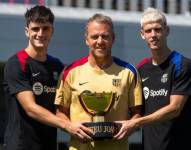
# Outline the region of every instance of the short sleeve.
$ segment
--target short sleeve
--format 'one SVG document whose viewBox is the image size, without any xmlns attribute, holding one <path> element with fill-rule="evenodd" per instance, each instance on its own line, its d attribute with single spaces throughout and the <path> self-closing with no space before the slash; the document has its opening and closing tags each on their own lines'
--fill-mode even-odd
<svg viewBox="0 0 191 150">
<path fill-rule="evenodd" d="M 69 108 L 71 103 L 71 92 L 70 85 L 68 79 L 69 78 L 67 75 L 67 78 L 64 78 L 63 75 L 65 73 L 62 73 L 58 82 L 57 88 L 56 91 L 56 95 L 54 104 L 56 105 L 60 105 L 66 107 L 64 108 Z"/>
<path fill-rule="evenodd" d="M 23 70 L 21 69 L 19 61 L 16 59 L 12 59 L 8 61 L 5 66 L 4 71 L 4 85 L 9 91 L 11 95 L 14 94 L 18 93 L 22 91 L 32 91 L 32 88 L 30 84 L 29 78 L 27 76 L 27 70 Z"/>
<path fill-rule="evenodd" d="M 172 88 L 171 94 L 174 95 L 176 94 L 181 95 L 191 95 L 191 61 L 190 61 L 187 59 L 183 58 L 182 64 L 180 69 L 179 72 L 175 70 L 174 73 L 174 78 Z"/>
<path fill-rule="evenodd" d="M 135 77 L 135 75 L 132 75 L 132 80 L 131 84 L 129 88 L 129 101 L 130 107 L 139 106 L 137 105 L 142 105 L 142 89 L 140 77 L 138 73 L 136 72 L 137 73 Z"/>
</svg>

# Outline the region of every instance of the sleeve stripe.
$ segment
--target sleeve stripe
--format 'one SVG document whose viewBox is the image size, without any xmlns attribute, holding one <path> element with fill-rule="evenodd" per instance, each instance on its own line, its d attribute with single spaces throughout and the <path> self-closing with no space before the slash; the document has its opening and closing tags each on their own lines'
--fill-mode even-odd
<svg viewBox="0 0 191 150">
<path fill-rule="evenodd" d="M 86 57 L 88 56 L 84 57 L 74 62 L 65 69 L 63 75 L 63 76 L 62 80 L 63 78 L 63 82 L 66 78 L 69 72 L 73 69 L 84 64 L 88 61 L 88 57 Z"/>
<path fill-rule="evenodd" d="M 145 58 L 139 62 L 137 66 L 138 69 L 145 64 L 153 60 L 151 59 L 153 58 Z"/>
<path fill-rule="evenodd" d="M 29 56 L 24 49 L 20 51 L 17 53 L 17 56 L 19 60 L 20 66 L 22 71 L 25 72 L 26 67 L 25 69 L 26 65 L 26 60 Z"/>
<path fill-rule="evenodd" d="M 129 63 L 126 62 L 119 59 L 120 58 L 113 57 L 114 62 L 118 65 L 124 67 L 128 69 L 134 74 L 136 82 L 134 83 L 137 83 L 137 72 L 134 66 Z"/>
<path fill-rule="evenodd" d="M 170 58 L 173 64 L 175 64 L 175 74 L 176 78 L 180 73 L 181 67 L 182 58 L 182 55 L 175 51 L 173 51 L 170 56 Z"/>
</svg>

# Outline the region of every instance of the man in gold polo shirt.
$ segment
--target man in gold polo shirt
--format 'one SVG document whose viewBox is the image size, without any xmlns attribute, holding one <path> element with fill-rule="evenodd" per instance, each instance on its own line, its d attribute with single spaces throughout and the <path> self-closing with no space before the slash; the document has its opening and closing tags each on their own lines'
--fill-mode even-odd
<svg viewBox="0 0 191 150">
<path fill-rule="evenodd" d="M 136 69 L 130 64 L 117 58 L 112 56 L 111 53 L 112 46 L 115 38 L 112 20 L 110 17 L 100 14 L 96 14 L 88 20 L 86 26 L 85 37 L 86 43 L 89 48 L 89 56 L 84 57 L 74 62 L 63 71 L 57 91 L 56 96 L 55 103 L 57 106 L 57 115 L 65 119 L 65 130 L 71 134 L 70 150 L 107 150 L 105 149 L 114 150 L 128 150 L 128 137 L 137 127 L 130 124 L 128 120 L 139 117 L 142 103 L 142 92 L 140 79 Z M 109 112 L 104 116 L 106 121 L 116 122 L 122 124 L 119 132 L 115 134 L 113 138 L 109 140 L 100 140 L 98 141 L 92 140 L 93 133 L 91 129 L 83 125 L 84 122 L 92 122 L 92 116 L 86 112 L 79 99 L 80 94 L 86 91 L 93 93 L 99 93 L 108 92 L 116 93 L 114 103 Z"/>
</svg>

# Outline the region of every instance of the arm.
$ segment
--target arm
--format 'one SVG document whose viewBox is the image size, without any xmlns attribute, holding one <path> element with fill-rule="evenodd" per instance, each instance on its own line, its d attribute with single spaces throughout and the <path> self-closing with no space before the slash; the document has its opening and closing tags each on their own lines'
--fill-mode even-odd
<svg viewBox="0 0 191 150">
<path fill-rule="evenodd" d="M 132 116 L 130 120 L 118 121 L 115 123 L 121 123 L 122 127 L 121 125 L 120 131 L 113 137 L 118 140 L 122 139 L 125 135 L 129 135 L 133 133 L 139 126 L 132 121 L 135 120 L 140 117 L 141 117 L 141 113 L 142 107 L 140 104 L 139 106 L 135 106 L 130 108 L 130 112 L 131 116 Z"/>
<path fill-rule="evenodd" d="M 64 120 L 63 120 L 48 110 L 44 108 L 37 104 L 36 104 L 34 95 L 33 95 L 32 91 L 22 91 L 24 92 L 19 92 L 16 96 L 23 109 L 24 109 L 27 115 L 35 120 L 53 127 L 60 128 L 64 128 L 64 124 L 65 124 Z"/>
<path fill-rule="evenodd" d="M 140 77 L 136 70 L 137 75 L 133 74 L 132 75 L 134 76 L 130 76 L 132 79 L 132 81 L 129 88 L 129 91 L 126 92 L 130 95 L 128 95 L 129 103 L 129 108 L 130 116 L 131 116 L 130 120 L 118 121 L 116 121 L 122 124 L 120 131 L 113 137 L 118 140 L 123 139 L 125 135 L 129 135 L 136 130 L 139 126 L 138 126 L 132 121 L 138 118 L 141 117 L 142 107 L 142 89 Z M 130 83 L 126 84 L 129 85 L 129 84 Z M 136 77 L 138 78 L 135 78 Z"/>
<path fill-rule="evenodd" d="M 56 114 L 59 118 L 63 119 L 65 123 L 64 126 L 64 130 L 71 134 L 73 136 L 80 140 L 82 142 L 87 142 L 92 140 L 91 135 L 93 134 L 91 130 L 83 125 L 82 122 L 72 122 L 70 119 L 70 115 L 69 117 L 70 112 L 69 108 L 70 108 L 72 96 L 72 92 L 70 86 L 70 76 L 68 76 L 67 71 L 66 69 L 66 74 L 64 74 L 64 71 L 60 76 L 56 92 L 55 103 L 56 107 L 57 105 Z M 67 75 L 67 78 L 64 77 L 66 77 Z"/>
<path fill-rule="evenodd" d="M 170 104 L 156 111 L 149 115 L 141 117 L 140 116 L 139 114 L 135 113 L 135 115 L 133 115 L 131 119 L 123 122 L 122 129 L 124 128 L 124 130 L 122 134 L 120 132 L 114 137 L 117 139 L 122 139 L 126 133 L 127 134 L 129 135 L 135 130 L 142 125 L 143 125 L 160 122 L 167 120 L 174 119 L 172 118 L 178 117 L 182 110 L 187 99 L 187 96 L 179 95 L 171 95 L 170 98 Z M 135 111 L 140 111 L 136 109 L 135 109 Z"/>
<path fill-rule="evenodd" d="M 161 122 L 167 120 L 174 119 L 172 118 L 178 117 L 181 112 L 183 108 L 185 103 L 186 103 L 188 97 L 183 95 L 171 95 L 170 98 L 170 104 L 169 104 L 158 110 L 149 115 L 139 118 L 135 120 L 135 124 L 137 124 L 137 126 L 148 124 L 159 122 Z"/>
<path fill-rule="evenodd" d="M 64 126 L 65 131 L 69 132 L 70 134 L 80 140 L 81 142 L 85 142 L 92 141 L 91 135 L 93 134 L 91 130 L 83 125 L 82 123 L 78 122 L 71 122 L 69 118 L 69 110 L 65 108 L 60 105 L 56 107 L 58 108 L 57 109 L 56 114 L 58 117 L 63 119 L 65 123 L 65 128 Z"/>
<path fill-rule="evenodd" d="M 171 95 L 170 96 L 170 103 L 167 105 L 146 116 L 137 119 L 136 123 L 137 123 L 141 125 L 150 124 L 160 122 L 167 120 L 170 120 L 179 116 L 190 94 L 191 86 L 191 77 L 190 79 L 191 73 L 191 65 L 190 60 L 183 58 L 184 61 L 181 61 L 181 65 L 179 74 L 177 75 L 175 71 L 174 73 L 174 77 L 172 81 L 171 80 L 172 87 L 171 91 L 168 91 L 173 94 Z"/>
</svg>

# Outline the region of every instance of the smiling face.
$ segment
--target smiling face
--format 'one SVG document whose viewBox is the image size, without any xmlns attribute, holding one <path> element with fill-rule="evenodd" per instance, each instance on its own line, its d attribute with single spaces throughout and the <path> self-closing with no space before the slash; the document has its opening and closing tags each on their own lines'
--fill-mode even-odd
<svg viewBox="0 0 191 150">
<path fill-rule="evenodd" d="M 169 27 L 166 25 L 160 20 L 156 21 L 153 21 L 144 23 L 142 26 L 140 34 L 141 34 L 142 39 L 144 39 L 148 46 L 151 50 L 156 50 L 165 49 L 163 48 L 167 47 L 167 37 L 169 33 Z"/>
<path fill-rule="evenodd" d="M 114 34 L 112 30 L 112 28 L 109 24 L 105 23 L 97 22 L 98 21 L 93 21 L 89 23 L 87 28 L 86 43 L 89 47 L 90 51 L 90 54 L 94 56 L 97 59 L 104 59 L 108 57 L 111 57 L 111 52 L 112 46 L 114 42 Z"/>
<path fill-rule="evenodd" d="M 29 40 L 29 44 L 27 48 L 28 49 L 36 51 L 47 51 L 48 45 L 52 36 L 53 33 L 54 15 L 50 9 L 44 6 L 37 5 L 27 10 L 25 14 L 26 27 L 25 28 L 25 33 Z"/>
<path fill-rule="evenodd" d="M 28 26 L 25 29 L 25 33 L 29 40 L 29 46 L 34 49 L 47 49 L 48 45 L 53 33 L 53 25 L 47 22 L 48 23 L 42 23 L 30 22 Z"/>
</svg>

